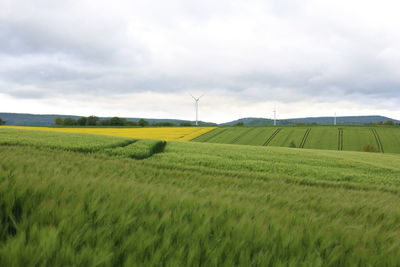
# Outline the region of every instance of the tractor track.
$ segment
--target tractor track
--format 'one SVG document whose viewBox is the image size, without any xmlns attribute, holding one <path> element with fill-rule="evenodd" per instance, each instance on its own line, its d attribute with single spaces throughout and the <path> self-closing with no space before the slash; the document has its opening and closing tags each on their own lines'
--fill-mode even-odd
<svg viewBox="0 0 400 267">
<path fill-rule="evenodd" d="M 300 144 L 299 148 L 304 148 L 304 146 L 308 138 L 309 134 L 311 130 L 311 128 L 308 128 L 305 133 Z"/>
<path fill-rule="evenodd" d="M 234 144 L 244 136 L 252 131 L 256 130 L 258 128 L 253 128 L 249 129 L 246 131 L 242 133 L 234 139 L 232 140 L 232 144 Z"/>
<path fill-rule="evenodd" d="M 338 128 L 338 150 L 341 151 L 343 150 L 343 130 L 342 128 Z"/>
<path fill-rule="evenodd" d="M 281 130 L 281 128 L 278 128 L 278 129 L 274 131 L 270 137 L 266 140 L 262 146 L 268 146 L 269 144 Z"/>
<path fill-rule="evenodd" d="M 379 151 L 382 153 L 384 153 L 384 150 L 383 145 L 379 136 L 378 131 L 377 133 L 376 129 L 371 129 L 372 133 L 373 132 L 376 142 L 378 146 Z"/>
<path fill-rule="evenodd" d="M 228 130 L 226 129 L 224 129 L 211 136 L 203 141 L 201 142 L 206 142 L 211 141 L 209 140 L 215 137 L 218 136 Z"/>
</svg>

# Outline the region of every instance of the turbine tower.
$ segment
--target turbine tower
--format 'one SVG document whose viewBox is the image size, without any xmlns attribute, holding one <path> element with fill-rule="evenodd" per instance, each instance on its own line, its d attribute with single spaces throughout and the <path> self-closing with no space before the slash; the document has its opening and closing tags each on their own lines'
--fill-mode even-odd
<svg viewBox="0 0 400 267">
<path fill-rule="evenodd" d="M 196 115 L 195 125 L 198 126 L 198 103 L 200 99 L 200 98 L 204 96 L 204 94 L 199 97 L 197 97 L 197 98 L 192 95 L 191 95 L 192 97 L 195 101 L 195 117 Z"/>
<path fill-rule="evenodd" d="M 275 106 L 273 111 L 274 113 L 274 126 L 276 126 L 276 107 Z"/>
</svg>

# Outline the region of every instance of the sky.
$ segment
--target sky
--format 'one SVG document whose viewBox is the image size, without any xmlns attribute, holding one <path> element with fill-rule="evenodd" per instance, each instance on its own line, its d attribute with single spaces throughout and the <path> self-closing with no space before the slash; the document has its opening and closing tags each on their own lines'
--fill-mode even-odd
<svg viewBox="0 0 400 267">
<path fill-rule="evenodd" d="M 219 123 L 245 117 L 259 117 L 272 118 L 275 106 L 278 119 L 315 116 L 383 115 L 400 120 L 400 28 L 400 1 L 384 0 L 377 1 L 363 0 L 198 0 L 116 0 L 112 1 L 98 0 L 0 0 L 0 112 L 110 116 L 156 118 L 195 119 L 194 102 L 191 96 L 205 95 L 199 101 L 199 119 Z"/>
</svg>

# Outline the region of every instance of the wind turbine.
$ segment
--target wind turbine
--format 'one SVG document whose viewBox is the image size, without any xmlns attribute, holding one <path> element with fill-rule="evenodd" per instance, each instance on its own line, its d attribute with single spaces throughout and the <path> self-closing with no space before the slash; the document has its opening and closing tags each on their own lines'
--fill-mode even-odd
<svg viewBox="0 0 400 267">
<path fill-rule="evenodd" d="M 191 94 L 192 97 L 195 101 L 195 106 L 196 122 L 196 126 L 198 126 L 198 103 L 200 99 L 200 98 L 204 96 L 204 94 L 203 94 L 200 96 L 196 98 L 197 97 L 195 97 Z"/>
<path fill-rule="evenodd" d="M 273 111 L 274 113 L 274 126 L 276 126 L 276 107 L 275 106 Z"/>
</svg>

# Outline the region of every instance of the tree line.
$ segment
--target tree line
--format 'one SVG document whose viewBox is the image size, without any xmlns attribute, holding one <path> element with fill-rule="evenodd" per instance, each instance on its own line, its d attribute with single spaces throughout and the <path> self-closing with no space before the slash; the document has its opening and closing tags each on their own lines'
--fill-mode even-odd
<svg viewBox="0 0 400 267">
<path fill-rule="evenodd" d="M 113 117 L 109 119 L 103 119 L 103 120 L 96 116 L 91 116 L 87 117 L 81 117 L 78 119 L 76 119 L 69 117 L 66 118 L 56 117 L 53 124 L 60 126 L 141 126 L 139 127 L 152 126 L 164 127 L 171 126 L 192 126 L 191 122 L 183 122 L 178 125 L 172 122 L 159 122 L 151 123 L 147 120 L 141 119 L 137 121 L 129 121 L 123 118 L 117 117 Z"/>
</svg>

